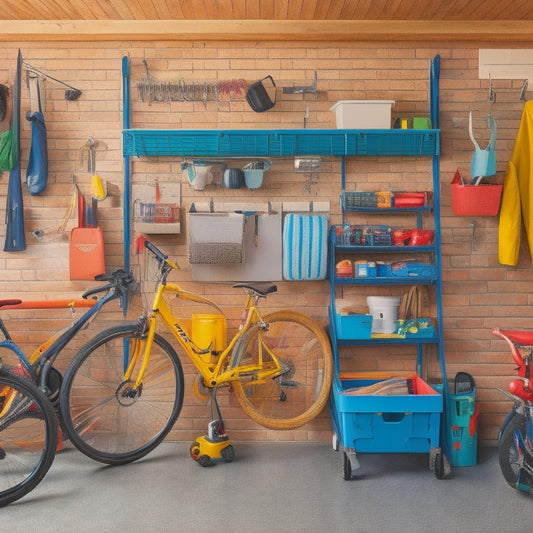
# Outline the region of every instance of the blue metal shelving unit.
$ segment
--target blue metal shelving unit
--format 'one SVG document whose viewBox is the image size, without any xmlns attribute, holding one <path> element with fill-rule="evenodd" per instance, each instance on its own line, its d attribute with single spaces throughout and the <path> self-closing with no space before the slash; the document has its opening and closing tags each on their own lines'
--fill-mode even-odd
<svg viewBox="0 0 533 533">
<path fill-rule="evenodd" d="M 441 271 L 440 190 L 439 168 L 440 158 L 440 130 L 427 130 L 421 132 L 423 150 L 415 149 L 411 136 L 416 130 L 393 130 L 388 134 L 382 131 L 373 133 L 382 140 L 372 140 L 373 155 L 410 156 L 416 157 L 427 156 L 432 173 L 433 202 L 431 207 L 386 209 L 348 205 L 341 193 L 342 218 L 348 212 L 390 217 L 400 213 L 409 213 L 416 218 L 416 228 L 422 228 L 425 217 L 432 217 L 434 221 L 435 237 L 433 246 L 408 247 L 386 246 L 347 246 L 337 242 L 335 228 L 331 228 L 329 243 L 329 273 L 331 290 L 330 313 L 330 330 L 335 362 L 330 408 L 334 430 L 334 449 L 343 448 L 343 472 L 346 480 L 359 468 L 356 452 L 429 453 L 431 469 L 440 480 L 447 472 L 449 451 L 444 428 L 447 424 L 448 389 L 443 342 Z M 336 288 L 351 285 L 409 285 L 413 284 L 432 285 L 436 300 L 436 325 L 433 334 L 402 338 L 367 335 L 364 330 L 350 336 L 350 328 L 343 328 L 339 335 L 336 324 L 343 319 L 336 314 L 335 303 Z M 353 394 L 354 389 L 378 383 L 382 378 L 375 373 L 373 380 L 361 373 L 342 372 L 339 359 L 339 346 L 412 345 L 416 351 L 416 375 L 413 379 L 417 389 L 416 393 L 389 396 Z M 369 255 L 423 253 L 433 259 L 434 275 L 417 277 L 411 279 L 394 277 L 366 278 L 343 278 L 336 275 L 336 263 L 340 258 L 350 256 Z M 424 350 L 427 345 L 436 345 L 443 384 L 441 392 L 422 381 Z M 433 126 L 438 127 L 438 90 L 439 60 L 437 55 L 431 66 L 431 114 Z M 342 191 L 346 189 L 345 176 L 345 157 L 349 155 L 367 155 L 356 150 L 356 154 L 344 154 L 342 168 Z"/>
<path fill-rule="evenodd" d="M 338 435 L 343 424 L 338 406 L 351 403 L 343 394 L 339 376 L 337 345 L 349 344 L 413 344 L 418 347 L 417 368 L 422 364 L 422 347 L 430 343 L 437 345 L 443 380 L 443 394 L 427 397 L 426 407 L 416 398 L 405 399 L 405 408 L 420 413 L 413 416 L 413 432 L 421 431 L 418 425 L 430 424 L 430 435 L 424 434 L 411 448 L 408 444 L 402 452 L 414 448 L 418 451 L 425 451 L 428 443 L 433 448 L 439 445 L 439 436 L 434 432 L 446 401 L 448 387 L 445 369 L 443 344 L 441 284 L 440 200 L 439 174 L 440 134 L 438 119 L 438 83 L 440 59 L 438 55 L 431 63 L 430 89 L 431 93 L 431 120 L 435 129 L 421 130 L 282 129 L 268 130 L 185 130 L 131 129 L 129 115 L 129 60 L 124 56 L 122 65 L 124 102 L 123 117 L 123 154 L 125 163 L 124 222 L 124 263 L 129 265 L 130 239 L 129 191 L 130 185 L 130 157 L 154 156 L 203 157 L 284 157 L 312 155 L 319 155 L 341 157 L 342 189 L 345 190 L 345 177 L 346 157 L 369 156 L 402 156 L 431 158 L 433 182 L 433 213 L 436 234 L 434 246 L 418 247 L 416 251 L 432 254 L 435 260 L 436 275 L 426 280 L 401 280 L 402 285 L 422 281 L 435 286 L 438 325 L 436 337 L 403 340 L 377 339 L 363 341 L 355 340 L 340 340 L 336 338 L 334 319 L 334 301 L 330 307 L 330 327 L 334 348 L 336 371 L 333 384 L 332 403 L 332 420 Z M 413 213 L 420 228 L 424 216 L 428 215 L 428 208 L 403 209 L 402 211 Z M 343 248 L 330 242 L 330 250 L 341 252 L 357 252 L 356 247 Z M 350 283 L 368 283 L 360 280 L 349 282 L 340 278 L 332 278 L 332 285 Z M 383 284 L 398 283 L 398 280 L 382 280 Z M 384 214 L 393 214 L 395 210 L 380 210 Z M 396 247 L 387 247 L 387 252 L 394 252 Z M 429 422 L 422 418 L 425 412 L 429 417 Z M 376 246 L 374 252 L 382 252 Z M 371 447 L 377 445 L 374 438 Z M 402 248 L 403 253 L 410 250 Z"/>
</svg>

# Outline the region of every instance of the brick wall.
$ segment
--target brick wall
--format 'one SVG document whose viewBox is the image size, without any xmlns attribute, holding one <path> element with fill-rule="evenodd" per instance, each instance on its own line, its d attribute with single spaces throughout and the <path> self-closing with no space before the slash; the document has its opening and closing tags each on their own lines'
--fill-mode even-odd
<svg viewBox="0 0 533 533">
<path fill-rule="evenodd" d="M 502 342 L 491 338 L 490 327 L 528 327 L 532 313 L 530 305 L 531 265 L 525 249 L 516 268 L 499 266 L 497 259 L 497 217 L 455 217 L 452 212 L 449 184 L 457 167 L 468 168 L 473 148 L 468 136 L 468 110 L 473 110 L 475 134 L 483 148 L 488 139 L 485 118 L 490 111 L 498 122 L 498 180 L 502 179 L 521 117 L 522 104 L 519 100 L 521 81 L 495 80 L 496 103 L 488 103 L 488 82 L 477 78 L 477 45 L 395 43 L 391 46 L 361 43 L 122 43 L 21 43 L 24 61 L 82 90 L 82 96 L 77 101 L 66 101 L 63 87 L 49 80 L 45 82 L 44 98 L 49 150 L 49 185 L 41 195 L 30 197 L 24 187 L 27 251 L 16 253 L 0 252 L 2 297 L 56 298 L 77 296 L 93 282 L 69 281 L 68 236 L 77 219 L 73 214 L 63 232 L 52 231 L 68 209 L 75 182 L 89 195 L 91 178 L 86 165 L 86 142 L 91 135 L 97 141 L 96 170 L 109 185 L 110 196 L 99 204 L 99 219 L 105 233 L 106 265 L 109 270 L 122 265 L 122 195 L 123 191 L 121 57 L 129 55 L 131 67 L 131 127 L 143 128 L 301 128 L 308 106 L 307 128 L 335 128 L 335 117 L 328 109 L 339 99 L 395 99 L 394 116 L 429 116 L 429 61 L 438 52 L 441 56 L 441 119 L 442 141 L 441 176 L 445 352 L 450 377 L 460 370 L 474 374 L 481 406 L 480 441 L 494 444 L 498 427 L 510 404 L 495 388 L 505 388 L 513 373 L 513 365 Z M 294 172 L 292 159 L 281 159 L 266 173 L 263 188 L 254 191 L 214 189 L 193 192 L 185 182 L 181 184 L 183 213 L 193 203 L 211 200 L 260 201 L 326 200 L 331 202 L 331 223 L 339 223 L 340 161 L 323 157 L 321 174 L 312 177 Z M 195 95 L 194 101 L 142 103 L 135 85 L 146 77 L 142 59 L 146 58 L 150 75 L 162 81 L 214 84 L 221 80 L 244 79 L 249 83 L 271 74 L 279 87 L 311 84 L 314 70 L 318 72 L 318 97 L 278 94 L 277 107 L 266 113 L 253 113 L 242 97 L 221 97 L 218 102 Z M 430 167 L 428 159 L 386 158 L 349 159 L 347 170 L 347 187 L 364 190 L 427 189 Z M 296 431 L 270 432 L 248 421 L 225 390 L 219 396 L 232 438 L 267 440 L 329 440 L 331 433 L 328 412 Z M 186 220 L 182 213 L 183 232 L 176 236 L 157 236 L 152 239 L 182 265 L 179 282 L 222 303 L 231 327 L 235 328 L 242 296 L 226 285 L 194 283 L 187 259 Z M 329 291 L 327 282 L 279 282 L 279 292 L 268 299 L 267 308 L 299 307 L 326 323 Z M 42 311 L 2 311 L 15 337 L 27 351 L 68 320 L 70 311 L 57 310 L 43 317 Z M 180 158 L 133 158 L 132 171 L 134 183 L 151 182 L 156 178 L 173 183 L 181 182 Z M 375 368 L 414 368 L 414 357 L 404 349 L 385 354 L 359 349 L 341 352 L 344 362 Z M 205 431 L 209 414 L 207 406 L 196 401 L 187 387 L 184 410 L 171 436 L 187 440 Z M 0 82 L 12 84 L 19 43 L 6 44 L 0 68 Z M 79 338 L 86 339 L 92 332 L 120 316 L 114 305 Z M 29 151 L 30 124 L 22 118 L 22 164 L 24 173 Z M 58 366 L 65 369 L 76 345 L 58 359 Z M 184 360 L 188 387 L 195 376 L 193 367 Z M 22 114 L 29 108 L 28 91 L 23 83 Z M 431 378 L 438 379 L 438 369 L 432 357 L 428 365 Z M 6 197 L 8 174 L 0 179 L 0 195 Z M 37 241 L 31 232 L 44 228 L 44 237 Z M 5 205 L 0 204 L 0 217 L 3 221 Z M 0 126 L 3 131 L 9 126 L 7 118 Z"/>
</svg>

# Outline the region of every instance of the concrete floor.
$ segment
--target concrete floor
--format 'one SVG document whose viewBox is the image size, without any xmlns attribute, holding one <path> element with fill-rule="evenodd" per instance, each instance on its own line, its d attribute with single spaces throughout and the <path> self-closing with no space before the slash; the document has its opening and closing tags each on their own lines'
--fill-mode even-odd
<svg viewBox="0 0 533 533">
<path fill-rule="evenodd" d="M 533 497 L 509 488 L 499 470 L 496 448 L 480 450 L 477 466 L 457 468 L 445 480 L 437 480 L 430 471 L 427 454 L 360 454 L 360 478 L 347 481 L 341 478 L 341 453 L 334 451 L 328 443 L 260 443 L 234 442 L 236 457 L 233 463 L 219 463 L 212 467 L 202 468 L 189 457 L 189 443 L 165 443 L 139 462 L 119 467 L 108 467 L 92 461 L 72 448 L 60 452 L 43 482 L 30 494 L 0 511 L 0 531 L 13 533 L 156 532 L 234 533 L 291 532 L 319 533 L 422 532 L 481 532 L 516 533 L 533 531 Z"/>
</svg>

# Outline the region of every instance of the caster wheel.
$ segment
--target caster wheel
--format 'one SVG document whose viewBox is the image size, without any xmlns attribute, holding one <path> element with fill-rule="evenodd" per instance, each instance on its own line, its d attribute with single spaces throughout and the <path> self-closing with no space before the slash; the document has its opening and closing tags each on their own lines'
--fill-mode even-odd
<svg viewBox="0 0 533 533">
<path fill-rule="evenodd" d="M 343 452 L 342 473 L 343 479 L 346 480 L 350 480 L 352 477 L 352 472 L 350 459 L 347 453 Z"/>
<path fill-rule="evenodd" d="M 441 480 L 450 474 L 451 468 L 449 462 L 447 458 L 440 448 L 436 447 L 431 449 L 430 454 L 430 469 L 434 474 L 437 479 Z"/>
<path fill-rule="evenodd" d="M 435 457 L 435 463 L 434 467 L 435 467 L 434 473 L 436 478 L 440 480 L 444 478 L 445 476 L 445 471 L 443 454 L 441 453 L 437 453 Z"/>
<path fill-rule="evenodd" d="M 220 453 L 222 458 L 227 463 L 233 462 L 235 454 L 234 453 L 234 449 L 232 445 L 228 445 L 226 448 L 222 449 Z"/>
<path fill-rule="evenodd" d="M 193 460 L 197 461 L 199 460 L 200 452 L 200 448 L 199 443 L 196 441 L 191 444 L 190 449 L 190 454 Z"/>
<path fill-rule="evenodd" d="M 348 451 L 343 451 L 342 473 L 343 479 L 348 480 L 352 479 L 354 475 L 360 468 L 359 460 L 355 451 L 353 448 L 349 448 Z"/>
</svg>

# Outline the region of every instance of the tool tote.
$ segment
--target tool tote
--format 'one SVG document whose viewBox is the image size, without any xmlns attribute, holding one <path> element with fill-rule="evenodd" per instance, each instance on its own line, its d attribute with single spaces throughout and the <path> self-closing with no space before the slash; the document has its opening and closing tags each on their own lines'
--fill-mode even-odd
<svg viewBox="0 0 533 533">
<path fill-rule="evenodd" d="M 70 237 L 70 248 L 69 252 L 70 268 L 70 280 L 94 280 L 95 276 L 105 273 L 105 260 L 103 231 L 97 224 L 97 201 L 95 197 L 91 199 L 90 205 L 86 202 L 85 198 L 78 188 L 78 227 L 72 229 Z"/>
</svg>

